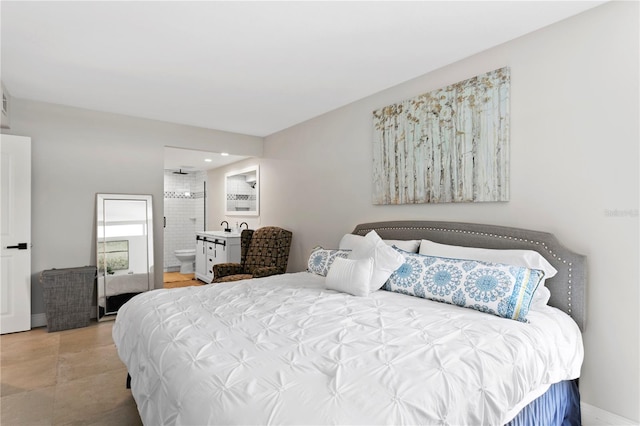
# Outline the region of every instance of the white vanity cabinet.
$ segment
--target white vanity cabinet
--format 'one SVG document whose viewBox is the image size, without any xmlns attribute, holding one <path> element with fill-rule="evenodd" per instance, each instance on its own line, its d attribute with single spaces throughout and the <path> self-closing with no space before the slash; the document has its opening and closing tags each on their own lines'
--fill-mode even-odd
<svg viewBox="0 0 640 426">
<path fill-rule="evenodd" d="M 197 279 L 209 283 L 213 280 L 213 266 L 222 263 L 240 263 L 241 255 L 240 234 L 212 231 L 207 232 L 198 232 L 196 238 L 196 270 L 195 275 Z"/>
</svg>

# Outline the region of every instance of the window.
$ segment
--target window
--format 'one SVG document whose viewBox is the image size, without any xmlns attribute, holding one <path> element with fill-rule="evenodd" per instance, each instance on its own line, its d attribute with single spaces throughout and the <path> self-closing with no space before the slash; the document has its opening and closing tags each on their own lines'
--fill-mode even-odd
<svg viewBox="0 0 640 426">
<path fill-rule="evenodd" d="M 98 253 L 98 263 L 102 271 L 106 264 L 106 273 L 112 273 L 117 270 L 124 270 L 129 269 L 129 240 L 120 240 L 118 241 L 108 241 L 104 242 L 104 253 Z"/>
</svg>

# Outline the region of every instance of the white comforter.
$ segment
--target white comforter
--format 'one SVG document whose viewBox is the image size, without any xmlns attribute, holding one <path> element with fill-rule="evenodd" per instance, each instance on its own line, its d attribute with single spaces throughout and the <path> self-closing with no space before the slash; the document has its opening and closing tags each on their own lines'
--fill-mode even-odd
<svg viewBox="0 0 640 426">
<path fill-rule="evenodd" d="M 108 297 L 122 294 L 144 292 L 149 290 L 149 274 L 145 273 L 138 273 L 134 274 L 110 275 L 107 276 L 106 295 Z"/>
<path fill-rule="evenodd" d="M 385 291 L 362 298 L 324 289 L 324 278 L 304 272 L 239 282 L 147 292 L 133 298 L 120 309 L 112 333 L 119 353 L 132 377 L 132 391 L 145 425 L 280 424 L 405 424 L 496 425 L 505 423 L 530 392 L 552 383 L 578 377 L 583 355 L 581 336 L 575 323 L 563 313 L 551 307 L 529 313 L 529 325 L 467 309 Z"/>
</svg>

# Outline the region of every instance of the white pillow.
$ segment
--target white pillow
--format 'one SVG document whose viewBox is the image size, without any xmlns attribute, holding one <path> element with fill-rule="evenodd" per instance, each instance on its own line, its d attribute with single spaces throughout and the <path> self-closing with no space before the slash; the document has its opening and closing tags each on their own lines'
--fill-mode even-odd
<svg viewBox="0 0 640 426">
<path fill-rule="evenodd" d="M 425 255 L 462 259 L 475 260 L 513 265 L 533 269 L 542 270 L 545 274 L 545 280 L 556 275 L 557 271 L 544 257 L 534 250 L 502 249 L 491 249 L 471 247 L 466 247 L 442 244 L 426 240 L 422 240 L 420 246 L 419 253 Z"/>
<path fill-rule="evenodd" d="M 348 256 L 348 259 L 356 260 L 369 258 L 373 258 L 373 272 L 371 277 L 370 288 L 371 292 L 379 290 L 384 284 L 395 270 L 404 264 L 404 258 L 400 253 L 384 242 L 375 231 L 370 231 L 367 235 L 358 242 Z"/>
<path fill-rule="evenodd" d="M 410 252 L 417 253 L 420 245 L 420 240 L 383 240 L 387 245 L 391 246 L 395 246 L 405 251 Z M 339 244 L 339 249 L 346 250 L 351 250 L 365 237 L 353 234 L 345 234 L 342 238 Z"/>
<path fill-rule="evenodd" d="M 529 310 L 529 311 L 538 310 L 542 309 L 543 307 L 547 306 L 548 302 L 550 299 L 551 294 L 549 289 L 543 285 L 542 281 L 534 293 Z"/>
<path fill-rule="evenodd" d="M 326 288 L 358 296 L 364 297 L 368 296 L 370 289 L 370 282 L 373 270 L 373 258 L 354 260 L 342 258 L 336 258 L 333 263 L 326 277 L 325 284 Z"/>
</svg>

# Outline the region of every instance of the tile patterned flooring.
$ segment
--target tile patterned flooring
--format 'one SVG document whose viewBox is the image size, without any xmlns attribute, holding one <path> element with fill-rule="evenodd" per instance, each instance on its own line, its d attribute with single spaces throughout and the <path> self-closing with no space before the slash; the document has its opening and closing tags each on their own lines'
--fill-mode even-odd
<svg viewBox="0 0 640 426">
<path fill-rule="evenodd" d="M 92 320 L 89 327 L 80 328 L 48 333 L 46 327 L 38 328 L 25 332 L 0 335 L 0 426 L 45 425 L 142 425 L 135 402 L 129 389 L 125 387 L 127 371 L 117 354 L 111 335 L 113 321 L 99 322 Z M 193 274 L 183 275 L 176 272 L 165 274 L 165 288 L 204 284 L 194 279 Z"/>
<path fill-rule="evenodd" d="M 39 425 L 142 425 L 135 402 L 129 389 L 125 387 L 127 369 L 118 357 L 111 335 L 113 321 L 97 323 L 94 319 L 88 327 L 48 333 L 46 328 L 37 328 L 30 331 L 0 336 L 0 424 L 4 426 Z"/>
</svg>

